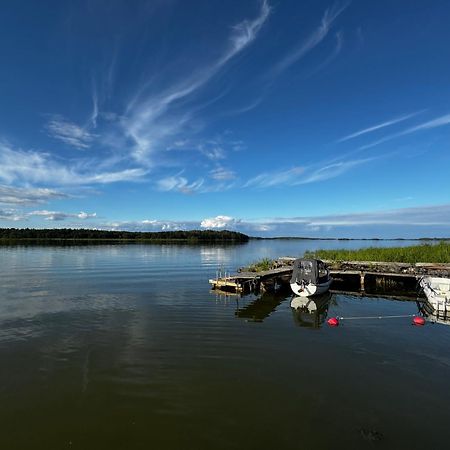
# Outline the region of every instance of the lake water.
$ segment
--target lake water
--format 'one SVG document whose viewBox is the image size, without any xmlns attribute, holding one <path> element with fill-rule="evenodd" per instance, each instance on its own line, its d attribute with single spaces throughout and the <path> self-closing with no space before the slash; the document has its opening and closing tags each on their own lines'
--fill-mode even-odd
<svg viewBox="0 0 450 450">
<path fill-rule="evenodd" d="M 225 298 L 210 292 L 208 281 L 220 266 L 229 271 L 263 257 L 300 256 L 305 249 L 368 246 L 371 242 L 299 241 L 254 241 L 240 246 L 140 245 L 58 246 L 0 246 L 0 401 L 0 449 L 265 449 L 448 449 L 447 429 L 450 422 L 450 326 L 429 323 L 423 327 L 412 327 L 410 318 L 344 321 L 335 329 L 324 323 L 317 328 L 306 326 L 290 306 L 291 296 Z M 325 315 L 345 317 L 411 315 L 417 312 L 416 302 L 333 295 Z M 396 245 L 400 242 L 378 242 L 374 245 Z"/>
</svg>

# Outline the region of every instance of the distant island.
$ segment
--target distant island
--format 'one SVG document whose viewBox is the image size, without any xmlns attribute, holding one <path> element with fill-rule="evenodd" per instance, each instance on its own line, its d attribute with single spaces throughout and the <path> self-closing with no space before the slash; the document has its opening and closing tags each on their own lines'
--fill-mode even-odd
<svg viewBox="0 0 450 450">
<path fill-rule="evenodd" d="M 263 237 L 249 236 L 240 232 L 225 230 L 216 231 L 214 230 L 187 230 L 167 231 L 149 232 L 114 230 L 84 229 L 59 228 L 45 229 L 22 228 L 0 228 L 0 242 L 19 240 L 37 240 L 41 241 L 48 240 L 73 241 L 79 240 L 102 241 L 165 241 L 188 242 L 235 242 L 244 243 L 250 240 L 294 240 L 317 241 L 402 241 L 406 240 L 411 241 L 448 241 L 450 238 L 442 237 L 402 238 L 368 238 L 326 237 L 299 237 L 291 236 Z"/>
<path fill-rule="evenodd" d="M 238 242 L 240 243 L 249 241 L 249 236 L 239 232 L 223 230 L 224 231 L 202 230 L 178 231 L 144 232 L 114 231 L 87 229 L 72 229 L 68 228 L 54 229 L 32 229 L 0 228 L 0 241 L 29 240 L 57 240 L 66 241 L 70 240 L 115 241 L 170 241 L 194 243 L 199 242 Z"/>
<path fill-rule="evenodd" d="M 399 237 L 395 238 L 390 238 L 370 237 L 366 238 L 332 237 L 309 237 L 287 236 L 279 236 L 275 237 L 250 237 L 250 239 L 263 240 L 296 240 L 319 241 L 446 241 L 450 240 L 450 237 L 431 237 L 409 238 L 403 238 Z"/>
</svg>

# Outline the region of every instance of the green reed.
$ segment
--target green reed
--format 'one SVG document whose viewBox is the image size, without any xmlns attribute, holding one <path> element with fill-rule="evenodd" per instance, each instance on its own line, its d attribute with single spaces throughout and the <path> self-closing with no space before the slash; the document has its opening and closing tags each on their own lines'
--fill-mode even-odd
<svg viewBox="0 0 450 450">
<path fill-rule="evenodd" d="M 442 242 L 435 244 L 424 244 L 415 246 L 382 248 L 380 247 L 372 247 L 355 250 L 338 249 L 332 250 L 305 251 L 304 258 L 313 258 L 340 261 L 369 261 L 392 262 L 417 263 L 450 263 L 450 243 Z"/>
</svg>

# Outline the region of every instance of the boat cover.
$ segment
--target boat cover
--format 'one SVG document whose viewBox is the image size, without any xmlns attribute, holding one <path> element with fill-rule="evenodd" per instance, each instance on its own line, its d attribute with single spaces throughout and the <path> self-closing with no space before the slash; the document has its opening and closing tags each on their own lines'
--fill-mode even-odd
<svg viewBox="0 0 450 450">
<path fill-rule="evenodd" d="M 312 259 L 296 259 L 294 262 L 291 283 L 299 283 L 303 282 L 306 284 L 312 283 L 313 284 L 319 284 L 328 280 L 329 272 L 324 262 L 320 260 Z"/>
</svg>

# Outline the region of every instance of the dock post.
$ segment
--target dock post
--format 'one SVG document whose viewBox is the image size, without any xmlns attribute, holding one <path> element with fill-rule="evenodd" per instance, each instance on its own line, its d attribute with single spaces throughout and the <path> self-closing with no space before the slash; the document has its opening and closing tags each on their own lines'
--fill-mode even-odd
<svg viewBox="0 0 450 450">
<path fill-rule="evenodd" d="M 366 291 L 365 290 L 365 274 L 364 272 L 360 272 L 360 287 L 362 292 Z"/>
</svg>

